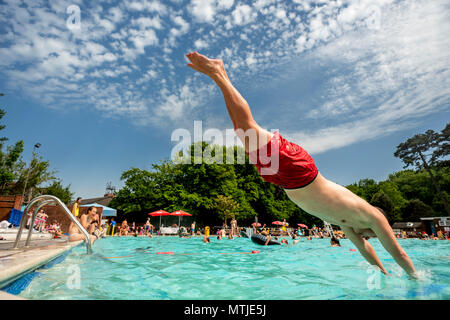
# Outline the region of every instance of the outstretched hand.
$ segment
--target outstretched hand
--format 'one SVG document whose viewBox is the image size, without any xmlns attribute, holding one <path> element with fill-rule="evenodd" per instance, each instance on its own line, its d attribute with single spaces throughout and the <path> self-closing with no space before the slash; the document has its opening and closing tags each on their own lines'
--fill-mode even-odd
<svg viewBox="0 0 450 320">
<path fill-rule="evenodd" d="M 227 78 L 223 62 L 221 59 L 210 59 L 196 51 L 187 54 L 186 57 L 192 62 L 186 65 L 197 71 L 205 74 L 212 77 L 219 75 L 225 75 Z"/>
</svg>

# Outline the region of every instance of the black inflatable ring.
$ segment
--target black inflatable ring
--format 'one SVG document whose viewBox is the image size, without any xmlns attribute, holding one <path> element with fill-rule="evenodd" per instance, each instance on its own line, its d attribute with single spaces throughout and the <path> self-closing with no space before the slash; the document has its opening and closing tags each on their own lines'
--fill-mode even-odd
<svg viewBox="0 0 450 320">
<path fill-rule="evenodd" d="M 254 243 L 262 245 L 266 245 L 265 244 L 267 240 L 267 237 L 263 235 L 259 234 L 253 234 L 251 237 L 251 239 Z M 268 244 L 269 245 L 281 245 L 281 243 L 273 239 L 271 239 Z"/>
</svg>

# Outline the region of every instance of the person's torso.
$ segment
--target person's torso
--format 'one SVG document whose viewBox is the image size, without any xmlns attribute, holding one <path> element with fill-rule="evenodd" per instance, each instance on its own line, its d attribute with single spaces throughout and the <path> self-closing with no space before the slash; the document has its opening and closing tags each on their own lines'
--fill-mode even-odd
<svg viewBox="0 0 450 320">
<path fill-rule="evenodd" d="M 306 187 L 298 189 L 290 190 L 285 189 L 286 193 L 290 199 L 306 212 L 330 223 L 338 225 L 343 225 L 363 229 L 368 227 L 375 215 L 374 208 L 364 200 L 346 188 L 326 179 L 319 173 L 316 179 L 311 184 Z M 368 211 L 374 214 L 367 214 Z"/>
</svg>

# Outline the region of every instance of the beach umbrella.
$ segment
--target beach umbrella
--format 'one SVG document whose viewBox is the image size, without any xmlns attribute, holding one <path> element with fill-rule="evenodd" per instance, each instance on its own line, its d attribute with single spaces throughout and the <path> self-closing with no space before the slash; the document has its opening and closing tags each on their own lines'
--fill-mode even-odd
<svg viewBox="0 0 450 320">
<path fill-rule="evenodd" d="M 170 215 L 170 213 L 164 210 L 158 210 L 153 212 L 152 212 L 147 215 L 149 215 L 153 217 L 159 216 L 160 218 L 160 222 L 159 226 L 161 227 L 161 216 L 166 216 Z"/>
<path fill-rule="evenodd" d="M 272 221 L 272 224 L 277 225 L 283 225 L 283 222 L 278 221 L 274 221 L 273 223 Z"/>
<path fill-rule="evenodd" d="M 259 223 L 256 222 L 252 223 L 252 226 L 260 227 L 262 225 Z"/>
<path fill-rule="evenodd" d="M 173 212 L 169 215 L 174 216 L 179 216 L 179 222 L 178 226 L 180 226 L 181 217 L 184 216 L 192 216 L 192 214 L 190 214 L 181 210 L 178 210 Z"/>
<path fill-rule="evenodd" d="M 304 224 L 298 224 L 299 227 L 308 229 L 308 227 Z"/>
</svg>

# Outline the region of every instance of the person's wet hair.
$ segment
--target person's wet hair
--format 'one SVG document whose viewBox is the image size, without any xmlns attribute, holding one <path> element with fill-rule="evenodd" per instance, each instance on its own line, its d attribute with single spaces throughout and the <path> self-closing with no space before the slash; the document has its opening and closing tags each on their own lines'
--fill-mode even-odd
<svg viewBox="0 0 450 320">
<path fill-rule="evenodd" d="M 340 243 L 338 239 L 334 237 L 332 237 L 330 241 L 330 242 L 333 246 L 335 244 L 339 246 L 340 246 Z"/>
</svg>

